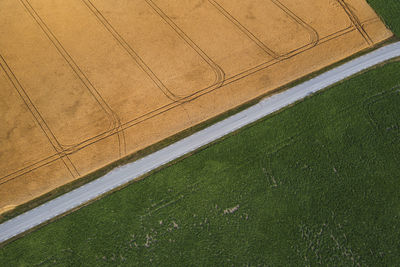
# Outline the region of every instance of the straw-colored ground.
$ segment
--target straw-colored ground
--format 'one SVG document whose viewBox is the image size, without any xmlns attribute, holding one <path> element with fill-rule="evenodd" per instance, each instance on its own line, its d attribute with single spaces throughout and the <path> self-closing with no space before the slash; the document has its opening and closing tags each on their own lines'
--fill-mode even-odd
<svg viewBox="0 0 400 267">
<path fill-rule="evenodd" d="M 236 0 L 133 0 L 1 0 L 0 8 L 0 213 L 26 202 L 118 159 L 219 114 L 296 79 L 389 38 L 391 34 L 364 0 L 250 0 L 246 1 Z"/>
</svg>

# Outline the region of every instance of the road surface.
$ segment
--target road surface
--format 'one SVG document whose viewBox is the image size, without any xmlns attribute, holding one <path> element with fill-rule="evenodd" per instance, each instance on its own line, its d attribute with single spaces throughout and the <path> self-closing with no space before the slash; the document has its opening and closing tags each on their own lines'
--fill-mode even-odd
<svg viewBox="0 0 400 267">
<path fill-rule="evenodd" d="M 149 172 L 167 163 L 183 156 L 222 137 L 285 107 L 314 93 L 375 65 L 396 57 L 400 57 L 400 41 L 381 48 L 344 64 L 283 92 L 264 99 L 255 105 L 207 128 L 136 161 L 117 168 L 97 179 L 59 197 L 7 221 L 0 225 L 0 243 L 19 235 L 57 216 L 61 215 L 122 185 L 132 181 Z"/>
</svg>

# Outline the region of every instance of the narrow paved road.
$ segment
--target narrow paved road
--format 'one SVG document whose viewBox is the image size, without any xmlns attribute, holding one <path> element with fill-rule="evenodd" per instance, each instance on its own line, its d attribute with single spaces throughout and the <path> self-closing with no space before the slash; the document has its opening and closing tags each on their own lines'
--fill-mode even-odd
<svg viewBox="0 0 400 267">
<path fill-rule="evenodd" d="M 310 80 L 283 92 L 264 99 L 255 105 L 222 121 L 177 142 L 137 161 L 115 169 L 102 177 L 31 210 L 1 224 L 0 225 L 0 243 L 18 235 L 53 218 L 79 206 L 102 195 L 103 194 L 135 179 L 165 164 L 214 141 L 221 137 L 239 129 L 244 126 L 285 107 L 303 98 L 338 82 L 361 71 L 388 60 L 400 56 L 400 41 L 374 51 L 358 58 L 322 74 Z"/>
</svg>

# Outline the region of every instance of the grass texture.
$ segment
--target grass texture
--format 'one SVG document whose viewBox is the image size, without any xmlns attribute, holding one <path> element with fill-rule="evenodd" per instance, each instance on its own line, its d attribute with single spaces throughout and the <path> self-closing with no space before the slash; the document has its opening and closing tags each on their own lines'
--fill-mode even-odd
<svg viewBox="0 0 400 267">
<path fill-rule="evenodd" d="M 367 0 L 367 1 L 375 10 L 381 17 L 383 20 L 392 31 L 397 37 L 400 37 L 400 1 L 398 0 Z"/>
<path fill-rule="evenodd" d="M 400 230 L 400 185 L 398 167 L 400 160 L 400 63 L 392 63 L 348 80 L 239 132 L 200 152 L 102 199 L 3 247 L 0 251 L 0 266 L 67 265 L 71 266 L 152 265 L 186 266 L 193 265 L 223 266 L 227 265 L 274 266 L 322 265 L 345 266 L 351 265 L 394 266 L 400 264 Z"/>
<path fill-rule="evenodd" d="M 400 265 L 400 194 L 400 176 L 398 170 L 400 159 L 400 63 L 392 63 L 348 80 L 239 132 L 204 150 L 69 215 L 0 249 L 0 266 L 82 266 L 143 265 L 184 266 L 194 265 L 223 266 L 289 266 L 308 265 L 351 266 L 355 265 L 392 266 Z M 369 4 L 375 9 L 395 34 L 400 37 L 400 2 L 396 0 L 368 0 Z"/>
</svg>

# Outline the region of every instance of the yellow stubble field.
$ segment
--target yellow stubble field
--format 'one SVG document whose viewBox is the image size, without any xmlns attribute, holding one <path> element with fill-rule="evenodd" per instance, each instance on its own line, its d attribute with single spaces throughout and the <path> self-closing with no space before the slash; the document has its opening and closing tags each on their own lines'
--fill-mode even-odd
<svg viewBox="0 0 400 267">
<path fill-rule="evenodd" d="M 267 93 L 281 86 L 383 41 L 393 35 L 364 0 L 178 0 L 1 0 L 0 6 L 0 214 L 148 146 Z"/>
</svg>

